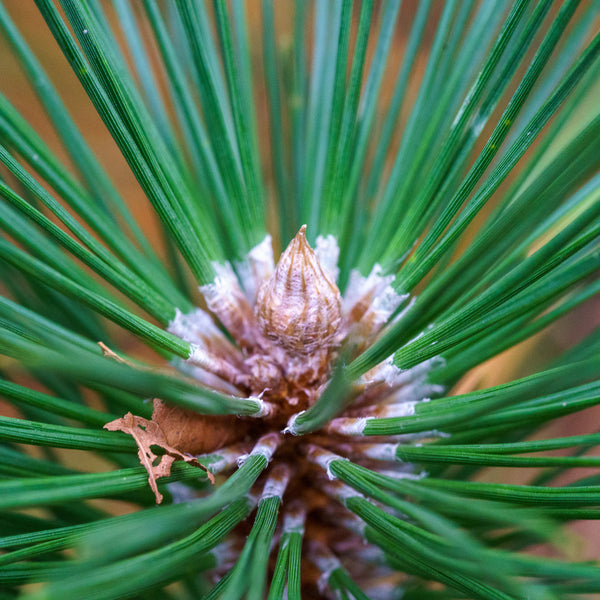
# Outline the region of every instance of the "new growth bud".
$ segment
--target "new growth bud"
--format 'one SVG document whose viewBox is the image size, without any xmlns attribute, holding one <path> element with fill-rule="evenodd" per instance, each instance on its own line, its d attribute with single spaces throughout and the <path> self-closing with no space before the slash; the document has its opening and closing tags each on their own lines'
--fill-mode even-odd
<svg viewBox="0 0 600 600">
<path fill-rule="evenodd" d="M 282 254 L 274 272 L 259 288 L 255 310 L 255 314 L 260 331 L 268 338 L 291 354 L 309 354 L 318 349 L 326 348 L 334 345 L 342 322 L 340 293 L 338 287 L 324 272 L 315 253 L 306 240 L 304 225 Z"/>
</svg>

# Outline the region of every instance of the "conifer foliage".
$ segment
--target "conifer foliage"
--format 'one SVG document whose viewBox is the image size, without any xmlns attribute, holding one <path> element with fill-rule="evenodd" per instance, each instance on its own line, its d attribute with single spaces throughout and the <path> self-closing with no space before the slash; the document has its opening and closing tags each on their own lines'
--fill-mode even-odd
<svg viewBox="0 0 600 600">
<path fill-rule="evenodd" d="M 600 334 L 593 329 L 600 265 L 600 2 L 536 0 L 213 0 L 0 0 L 2 47 L 17 60 L 56 135 L 45 140 L 10 98 L 11 78 L 0 79 L 0 416 L 0 536 L 0 599 L 68 600 L 268 598 L 553 600 L 598 597 L 600 566 L 583 554 L 570 522 L 600 519 L 600 434 L 593 415 L 600 400 Z M 23 7 L 34 7 L 121 157 L 100 156 L 33 49 L 38 46 L 15 25 Z M 113 174 L 115 158 L 125 162 L 145 202 L 143 211 L 124 196 Z M 550 344 L 553 332 L 571 325 L 581 333 L 569 343 Z M 497 377 L 505 350 L 521 360 L 508 376 Z M 565 431 L 566 416 L 585 410 L 577 431 Z M 144 212 L 156 218 L 156 232 L 138 221 Z"/>
</svg>

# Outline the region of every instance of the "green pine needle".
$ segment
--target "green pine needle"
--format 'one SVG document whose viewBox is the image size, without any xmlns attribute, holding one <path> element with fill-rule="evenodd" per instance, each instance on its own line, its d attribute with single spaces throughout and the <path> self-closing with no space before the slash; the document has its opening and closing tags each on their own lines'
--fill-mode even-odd
<svg viewBox="0 0 600 600">
<path fill-rule="evenodd" d="M 600 31 L 600 1 L 458 0 L 406 2 L 399 0 L 169 0 L 34 0 L 0 0 L 0 40 L 4 72 L 0 87 L 0 600 L 155 598 L 159 600 L 336 598 L 554 600 L 596 597 L 600 588 L 598 547 L 585 554 L 570 524 L 600 520 L 600 434 L 593 415 L 600 402 L 600 336 L 595 317 L 600 286 Z M 137 425 L 109 431 L 103 426 L 134 415 Z M 175 458 L 197 453 L 204 470 Z"/>
</svg>

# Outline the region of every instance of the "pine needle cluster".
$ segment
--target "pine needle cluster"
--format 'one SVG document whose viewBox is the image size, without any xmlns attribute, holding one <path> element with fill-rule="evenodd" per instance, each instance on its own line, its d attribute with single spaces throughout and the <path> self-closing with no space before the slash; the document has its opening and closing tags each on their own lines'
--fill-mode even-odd
<svg viewBox="0 0 600 600">
<path fill-rule="evenodd" d="M 600 1 L 422 0 L 32 0 L 0 3 L 1 52 L 17 61 L 54 132 L 46 137 L 21 115 L 29 98 L 11 99 L 11 77 L 0 77 L 0 415 L 0 546 L 0 600 L 241 599 L 551 600 L 599 597 L 600 566 L 584 554 L 570 523 L 600 519 L 600 430 L 595 423 L 600 396 L 600 341 L 594 297 L 600 289 Z M 114 147 L 116 156 L 99 156 L 68 97 L 61 97 L 31 35 L 19 31 L 20 12 L 35 8 Z M 123 194 L 114 176 L 117 157 L 135 180 L 142 209 Z M 557 327 L 578 329 L 567 344 L 555 342 Z M 566 416 L 581 412 L 577 431 L 565 431 Z M 503 372 L 500 356 L 518 356 L 518 366 Z M 155 231 L 140 221 L 146 213 L 157 220 Z"/>
</svg>

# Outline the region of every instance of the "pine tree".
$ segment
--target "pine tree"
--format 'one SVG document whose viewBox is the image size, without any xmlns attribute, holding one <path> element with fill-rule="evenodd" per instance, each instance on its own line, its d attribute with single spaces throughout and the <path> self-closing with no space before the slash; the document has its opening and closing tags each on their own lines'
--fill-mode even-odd
<svg viewBox="0 0 600 600">
<path fill-rule="evenodd" d="M 36 39 L 22 34 L 12 19 L 34 3 L 0 2 L 0 27 L 6 50 L 18 61 L 59 140 L 46 139 L 20 114 L 29 97 L 10 103 L 11 76 L 0 80 L 0 387 L 0 508 L 0 599 L 267 598 L 532 599 L 598 597 L 600 568 L 581 553 L 569 523 L 600 518 L 599 434 L 592 412 L 580 414 L 585 429 L 565 436 L 564 417 L 600 404 L 600 336 L 586 320 L 600 285 L 600 110 L 596 99 L 600 76 L 600 2 L 553 1 L 249 0 L 34 0 L 43 21 L 143 194 L 143 209 L 123 196 L 110 165 L 117 156 L 97 156 L 67 97 L 62 99 L 35 53 Z M 493 358 L 536 336 L 511 371 Z M 553 342 L 558 325 L 586 331 L 567 345 Z M 157 217 L 156 233 L 139 221 L 145 213 Z"/>
</svg>

